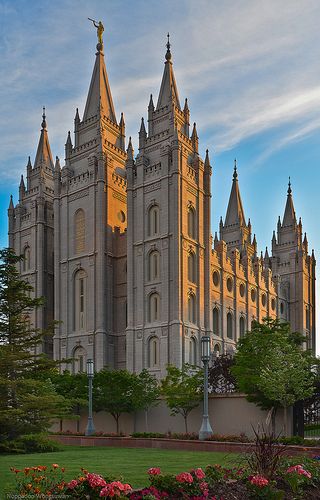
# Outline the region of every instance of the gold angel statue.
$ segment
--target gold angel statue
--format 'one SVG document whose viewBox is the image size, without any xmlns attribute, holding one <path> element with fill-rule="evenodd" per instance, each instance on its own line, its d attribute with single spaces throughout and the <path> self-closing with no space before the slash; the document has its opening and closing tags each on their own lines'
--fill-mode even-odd
<svg viewBox="0 0 320 500">
<path fill-rule="evenodd" d="M 87 18 L 94 23 L 93 24 L 97 29 L 97 33 L 98 41 L 102 46 L 103 42 L 102 37 L 104 31 L 104 27 L 101 21 L 98 22 L 98 23 L 94 20 L 90 18 Z"/>
</svg>

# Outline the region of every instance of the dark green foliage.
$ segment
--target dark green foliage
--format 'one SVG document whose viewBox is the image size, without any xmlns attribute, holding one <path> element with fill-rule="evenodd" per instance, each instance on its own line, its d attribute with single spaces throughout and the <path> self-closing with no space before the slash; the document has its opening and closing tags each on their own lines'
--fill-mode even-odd
<svg viewBox="0 0 320 500">
<path fill-rule="evenodd" d="M 50 331 L 40 331 L 34 328 L 29 319 L 31 311 L 43 306 L 43 298 L 32 298 L 33 289 L 30 285 L 20 278 L 16 267 L 23 258 L 15 255 L 11 249 L 0 250 L 0 442 L 13 440 L 24 434 L 44 431 L 49 428 L 51 419 L 68 410 L 68 404 L 64 397 L 57 395 L 51 381 L 48 377 L 56 363 L 48 359 L 46 355 L 36 353 L 37 346 L 42 344 L 44 337 L 50 334 Z"/>
<path fill-rule="evenodd" d="M 10 441 L 4 441 L 0 443 L 0 453 L 3 454 L 38 453 L 54 452 L 62 450 L 63 446 L 58 442 L 48 438 L 47 434 L 32 434 L 20 436 L 18 439 Z"/>
<path fill-rule="evenodd" d="M 166 400 L 167 405 L 171 411 L 171 415 L 175 415 L 179 414 L 183 416 L 185 423 L 185 432 L 188 433 L 187 419 L 190 412 L 199 405 L 203 397 L 203 370 L 197 367 L 188 364 L 184 364 L 181 369 L 170 365 L 167 368 L 167 376 L 162 380 L 161 391 Z"/>
<path fill-rule="evenodd" d="M 222 354 L 214 359 L 212 366 L 209 367 L 208 375 L 208 379 L 209 385 L 211 392 L 219 394 L 224 393 L 231 393 L 236 391 L 236 379 L 231 370 L 231 369 L 234 364 L 234 357 L 227 353 L 226 354 Z"/>
</svg>

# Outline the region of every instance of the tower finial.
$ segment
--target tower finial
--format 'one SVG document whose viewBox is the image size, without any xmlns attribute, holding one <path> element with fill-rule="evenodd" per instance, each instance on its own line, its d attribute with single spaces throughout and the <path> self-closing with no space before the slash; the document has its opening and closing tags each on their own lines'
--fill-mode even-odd
<svg viewBox="0 0 320 500">
<path fill-rule="evenodd" d="M 288 195 L 291 195 L 292 191 L 291 186 L 291 180 L 289 175 L 288 189 L 287 191 Z"/>
<path fill-rule="evenodd" d="M 41 125 L 42 129 L 46 129 L 47 126 L 46 121 L 45 107 L 43 106 L 42 123 Z"/>
<path fill-rule="evenodd" d="M 236 180 L 238 176 L 237 171 L 237 161 L 238 160 L 234 159 L 234 168 L 233 179 Z"/>
<path fill-rule="evenodd" d="M 170 61 L 171 59 L 171 54 L 170 50 L 171 46 L 170 41 L 170 35 L 168 31 L 167 38 L 168 40 L 166 45 L 167 49 L 167 51 L 165 57 L 167 61 Z"/>
</svg>

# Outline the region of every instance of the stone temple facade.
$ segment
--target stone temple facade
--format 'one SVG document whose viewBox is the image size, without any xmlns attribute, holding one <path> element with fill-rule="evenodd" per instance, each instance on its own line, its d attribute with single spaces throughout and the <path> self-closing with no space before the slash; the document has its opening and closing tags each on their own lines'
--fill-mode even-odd
<svg viewBox="0 0 320 500">
<path fill-rule="evenodd" d="M 93 358 L 97 371 L 105 366 L 139 372 L 145 367 L 158 377 L 164 376 L 168 363 L 180 366 L 185 362 L 200 364 L 200 342 L 202 334 L 210 335 L 214 354 L 234 350 L 237 339 L 250 330 L 252 321 L 278 317 L 290 321 L 292 329 L 306 334 L 309 348 L 315 349 L 315 256 L 309 255 L 307 237 L 303 236 L 301 218 L 297 222 L 290 182 L 283 216 L 273 234 L 271 253 L 258 255 L 256 238 L 252 234 L 250 219 L 246 222 L 240 194 L 237 169 L 235 164 L 229 202 L 225 219 L 220 221 L 219 237 L 211 235 L 211 168 L 208 150 L 204 160 L 200 157 L 196 124 L 190 130 L 190 114 L 187 99 L 181 107 L 168 41 L 163 74 L 157 101 L 150 97 L 147 126 L 141 121 L 137 156 L 130 139 L 126 148 L 124 116 L 117 120 L 104 59 L 103 45 L 99 42 L 85 109 L 82 116 L 76 110 L 73 142 L 69 131 L 66 142 L 64 166 L 52 158 L 44 112 L 39 143 L 34 163 L 28 161 L 26 183 L 21 175 L 18 205 L 11 198 L 8 211 L 9 223 L 9 246 L 25 257 L 20 269 L 21 275 L 31 283 L 37 296 L 46 296 L 46 305 L 31 319 L 38 328 L 46 327 L 53 319 L 59 320 L 52 343 L 48 341 L 41 347 L 51 356 L 72 359 L 68 367 L 75 372 L 85 370 L 86 359 Z"/>
</svg>

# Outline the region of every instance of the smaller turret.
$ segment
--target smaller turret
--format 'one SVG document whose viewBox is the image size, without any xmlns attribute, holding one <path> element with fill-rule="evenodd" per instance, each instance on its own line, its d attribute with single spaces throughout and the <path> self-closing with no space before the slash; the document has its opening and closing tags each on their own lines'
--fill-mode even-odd
<svg viewBox="0 0 320 500">
<path fill-rule="evenodd" d="M 65 149 L 65 158 L 67 163 L 69 163 L 69 161 L 72 151 L 72 144 L 70 131 L 68 131 L 67 142 L 66 140 Z"/>
<path fill-rule="evenodd" d="M 119 123 L 120 133 L 119 139 L 120 149 L 123 149 L 121 150 L 125 151 L 125 126 L 124 115 L 122 111 Z"/>
<path fill-rule="evenodd" d="M 25 187 L 24 179 L 23 175 L 21 175 L 21 179 L 19 187 L 19 203 L 22 203 L 23 199 L 24 199 L 26 190 Z"/>
<path fill-rule="evenodd" d="M 139 150 L 140 152 L 143 148 L 144 149 L 146 143 L 147 135 L 144 123 L 144 119 L 142 116 L 141 120 L 141 124 L 139 134 Z"/>
<path fill-rule="evenodd" d="M 184 110 L 183 108 L 184 118 L 184 134 L 188 137 L 189 137 L 190 119 L 190 112 L 189 110 L 187 98 L 185 100 Z"/>
<path fill-rule="evenodd" d="M 197 133 L 196 125 L 195 121 L 193 125 L 193 130 L 192 132 L 191 139 L 194 153 L 198 153 L 199 141 Z"/>
<path fill-rule="evenodd" d="M 151 137 L 149 136 L 153 135 L 153 120 L 154 106 L 152 94 L 150 94 L 150 99 L 148 107 L 148 136 Z"/>
</svg>

